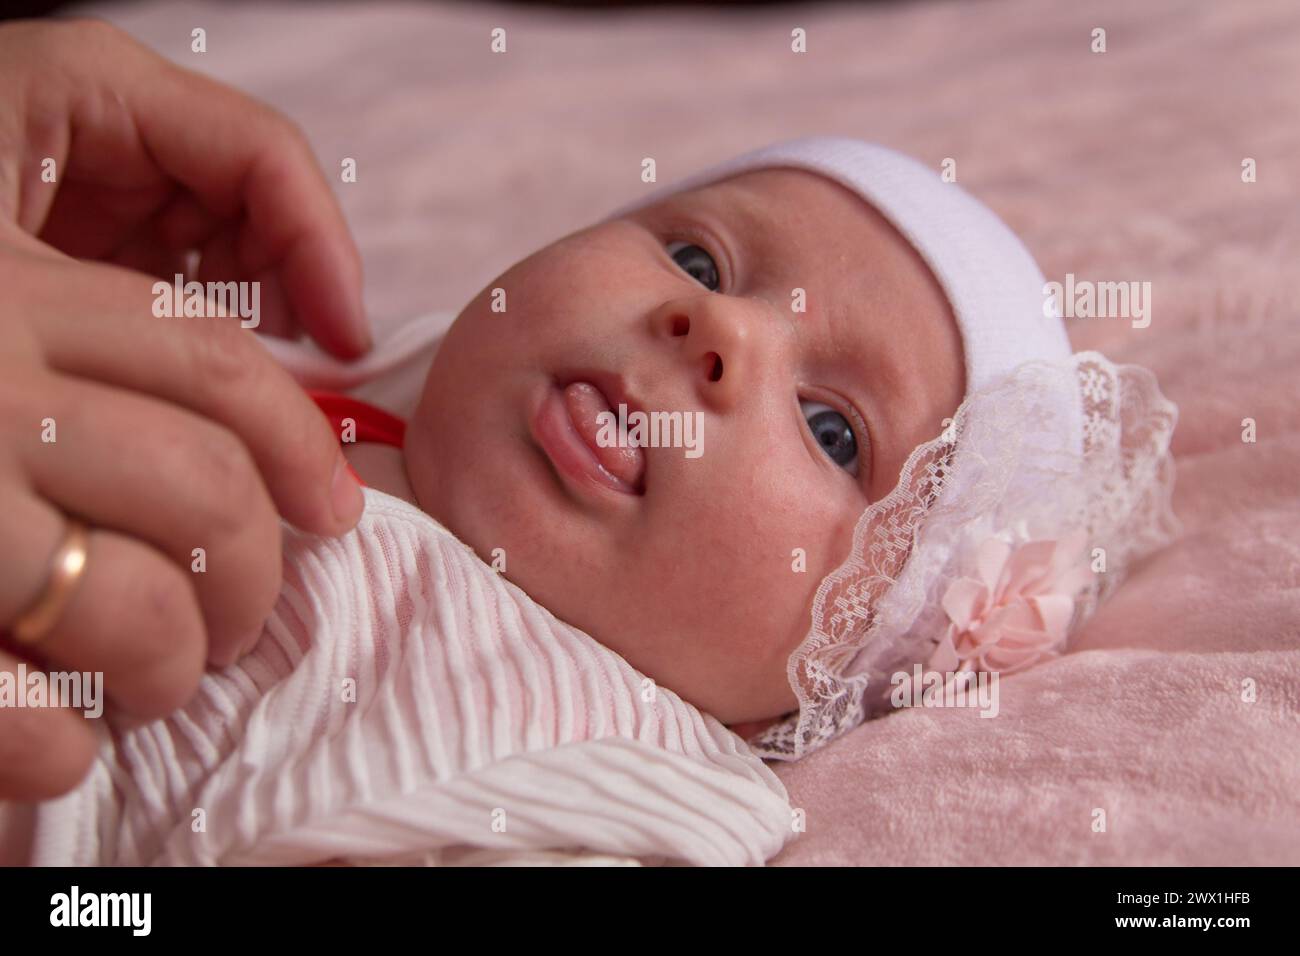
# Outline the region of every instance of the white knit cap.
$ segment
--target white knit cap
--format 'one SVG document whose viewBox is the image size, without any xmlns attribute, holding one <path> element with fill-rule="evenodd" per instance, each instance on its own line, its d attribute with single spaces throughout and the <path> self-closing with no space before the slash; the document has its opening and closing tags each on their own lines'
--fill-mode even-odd
<svg viewBox="0 0 1300 956">
<path fill-rule="evenodd" d="M 964 345 L 967 395 L 981 388 L 1030 359 L 1054 360 L 1071 355 L 1061 318 L 1044 316 L 1044 277 L 1025 245 L 995 214 L 954 182 L 944 182 L 938 171 L 889 148 L 845 137 L 825 136 L 793 139 L 756 149 L 673 183 L 613 213 L 612 219 L 680 192 L 699 188 L 748 171 L 777 167 L 799 168 L 817 173 L 852 190 L 883 215 L 920 254 L 940 284 L 952 308 Z"/>
</svg>

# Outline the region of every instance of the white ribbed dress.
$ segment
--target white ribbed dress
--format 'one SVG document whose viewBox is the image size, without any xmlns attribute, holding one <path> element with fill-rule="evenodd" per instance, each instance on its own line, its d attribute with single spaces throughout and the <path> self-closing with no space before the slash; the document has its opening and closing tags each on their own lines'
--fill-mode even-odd
<svg viewBox="0 0 1300 956">
<path fill-rule="evenodd" d="M 430 516 L 392 496 L 366 488 L 366 511 L 356 530 L 337 540 L 306 535 L 284 525 L 284 587 L 257 648 L 238 664 L 205 677 L 196 696 L 173 717 L 129 730 L 106 728 L 103 750 L 88 778 L 75 792 L 38 808 L 33 862 L 40 864 L 303 864 L 328 860 L 457 863 L 564 862 L 675 862 L 753 866 L 776 854 L 791 834 L 791 811 L 784 786 L 738 736 L 667 689 L 656 687 L 607 647 L 556 618 L 495 572 Z"/>
</svg>

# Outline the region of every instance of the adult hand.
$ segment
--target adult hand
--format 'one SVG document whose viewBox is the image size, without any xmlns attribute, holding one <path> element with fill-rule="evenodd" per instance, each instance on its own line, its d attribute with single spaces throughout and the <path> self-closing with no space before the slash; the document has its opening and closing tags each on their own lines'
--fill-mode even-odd
<svg viewBox="0 0 1300 956">
<path fill-rule="evenodd" d="M 371 348 L 362 304 L 360 260 L 339 208 L 302 132 L 281 114 L 235 90 L 168 62 L 106 23 L 86 21 L 18 22 L 0 27 L 0 227 L 11 226 L 70 256 L 111 262 L 170 280 L 184 267 L 190 249 L 200 253 L 196 281 L 259 281 L 261 293 L 260 331 L 285 336 L 304 329 L 328 352 L 350 359 Z M 55 182 L 46 182 L 50 159 Z"/>
<path fill-rule="evenodd" d="M 152 274 L 170 279 L 198 249 L 198 280 L 260 281 L 263 326 L 286 333 L 300 326 L 336 355 L 352 356 L 370 347 L 360 301 L 360 263 L 339 210 L 300 132 L 271 110 L 231 90 L 173 66 L 103 23 L 16 23 L 0 27 L 0 376 L 0 681 L 19 669 L 103 673 L 108 700 L 126 714 L 148 719 L 168 714 L 192 695 L 206 664 L 228 665 L 256 638 L 281 586 L 280 516 L 311 533 L 340 534 L 355 526 L 363 503 L 330 426 L 304 393 L 235 318 L 155 318 Z M 76 786 L 93 758 L 97 741 L 79 710 L 0 706 L 0 798 L 43 799 Z M 76 548 L 76 521 L 89 527 L 81 572 L 52 570 L 52 555 Z M 53 158 L 54 183 L 42 179 Z"/>
</svg>

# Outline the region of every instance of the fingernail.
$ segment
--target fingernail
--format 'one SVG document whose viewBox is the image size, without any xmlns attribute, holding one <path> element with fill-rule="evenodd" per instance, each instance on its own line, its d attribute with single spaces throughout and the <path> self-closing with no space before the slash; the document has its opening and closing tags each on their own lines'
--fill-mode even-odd
<svg viewBox="0 0 1300 956">
<path fill-rule="evenodd" d="M 340 452 L 334 468 L 331 490 L 331 502 L 336 519 L 341 523 L 351 527 L 359 517 L 364 507 L 364 498 L 359 483 L 344 456 Z"/>
</svg>

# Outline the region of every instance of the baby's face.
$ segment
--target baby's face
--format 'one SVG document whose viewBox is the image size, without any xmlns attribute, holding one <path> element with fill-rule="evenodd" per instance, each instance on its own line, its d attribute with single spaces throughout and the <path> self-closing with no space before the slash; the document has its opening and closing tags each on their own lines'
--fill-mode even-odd
<svg viewBox="0 0 1300 956">
<path fill-rule="evenodd" d="M 804 170 L 771 169 L 746 173 L 567 236 L 513 266 L 464 308 L 437 354 L 407 438 L 406 468 L 419 504 L 489 561 L 502 548 L 507 576 L 558 617 L 586 631 L 653 679 L 728 724 L 773 718 L 798 706 L 786 676 L 787 658 L 809 630 L 812 597 L 821 579 L 847 557 L 855 524 L 866 505 L 890 492 L 912 448 L 938 434 L 965 392 L 961 344 L 949 305 L 923 261 L 880 215 L 852 192 Z M 702 445 L 624 450 L 595 449 L 599 409 L 700 414 Z M 492 311 L 497 288 L 504 290 L 505 311 Z M 806 311 L 793 311 L 797 289 L 803 289 Z"/>
</svg>

